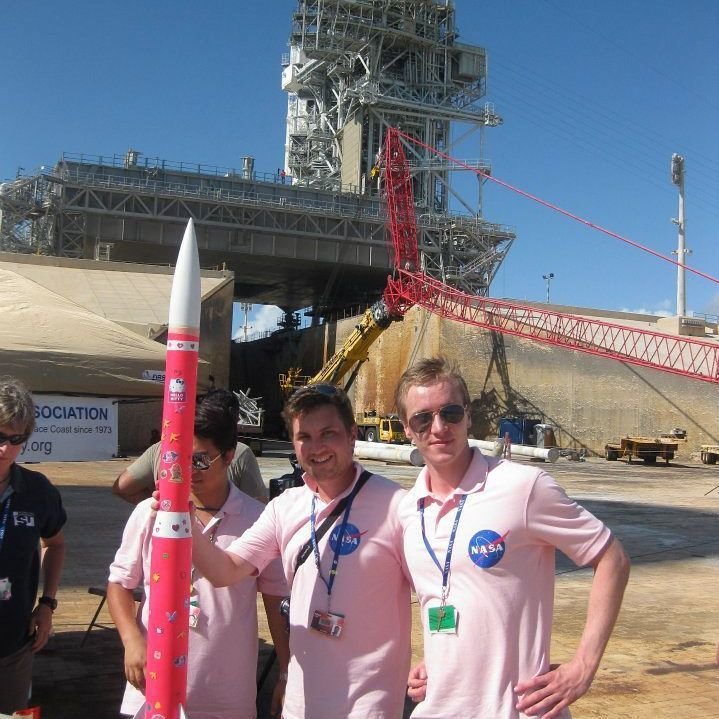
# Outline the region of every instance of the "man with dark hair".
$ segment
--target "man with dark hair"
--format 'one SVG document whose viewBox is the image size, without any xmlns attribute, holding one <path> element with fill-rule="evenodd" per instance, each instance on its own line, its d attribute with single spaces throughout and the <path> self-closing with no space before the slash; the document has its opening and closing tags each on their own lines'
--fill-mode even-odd
<svg viewBox="0 0 719 719">
<path fill-rule="evenodd" d="M 118 476 L 113 485 L 112 490 L 115 495 L 131 503 L 136 504 L 150 497 L 155 488 L 160 462 L 161 443 L 156 441 Z M 236 427 L 231 430 L 234 434 L 234 454 L 228 468 L 228 479 L 241 491 L 263 503 L 267 502 L 267 491 L 261 475 L 258 463 L 250 447 L 236 439 Z M 217 391 L 226 392 L 227 390 L 213 390 L 207 396 Z"/>
<path fill-rule="evenodd" d="M 65 549 L 63 529 L 66 517 L 59 492 L 44 475 L 18 465 L 16 461 L 35 426 L 35 408 L 30 392 L 16 378 L 0 377 L 0 713 L 9 714 L 26 707 L 31 684 L 33 657 L 47 643 L 52 627 L 52 617 L 57 605 L 56 595 L 64 561 Z M 41 572 L 43 579 L 42 596 L 35 602 Z"/>
<path fill-rule="evenodd" d="M 286 719 L 399 719 L 402 713 L 410 651 L 410 620 L 409 587 L 402 568 L 400 527 L 396 517 L 403 491 L 391 481 L 366 471 L 352 460 L 357 431 L 351 405 L 345 393 L 333 385 L 319 384 L 301 388 L 290 398 L 283 413 L 297 457 L 304 471 L 305 486 L 289 489 L 271 501 L 256 524 L 223 552 L 198 532 L 193 532 L 193 556 L 196 564 L 216 586 L 229 585 L 256 572 L 280 556 L 291 592 L 289 607 L 290 653 L 287 688 L 282 716 Z"/>
<path fill-rule="evenodd" d="M 273 699 L 274 710 L 280 709 L 289 652 L 286 632 L 278 607 L 287 590 L 280 562 L 276 561 L 267 565 L 261 573 L 226 588 L 214 588 L 194 563 L 191 577 L 187 715 L 195 719 L 250 719 L 255 716 L 257 655 L 258 649 L 256 598 L 258 591 L 262 593 L 269 626 L 279 661 L 280 675 Z M 214 546 L 227 548 L 252 525 L 262 511 L 262 505 L 240 492 L 228 479 L 227 470 L 234 452 L 238 407 L 237 400 L 231 392 L 217 390 L 208 394 L 197 406 L 195 414 L 191 486 L 195 530 Z M 111 566 L 108 588 L 108 604 L 124 645 L 127 685 L 120 713 L 132 716 L 144 705 L 146 643 L 151 585 L 151 531 L 153 523 L 152 500 L 145 500 L 135 508 L 125 528 L 122 543 Z M 138 586 L 144 589 L 144 599 L 139 614 L 135 610 L 133 592 Z"/>
<path fill-rule="evenodd" d="M 532 716 L 554 719 L 569 717 L 568 706 L 588 691 L 617 618 L 629 572 L 629 561 L 621 545 L 604 524 L 566 496 L 564 490 L 539 467 L 484 456 L 468 444 L 470 398 L 466 383 L 456 368 L 441 357 L 421 360 L 403 374 L 396 391 L 396 403 L 406 432 L 420 450 L 427 464 L 400 506 L 405 558 L 419 600 L 424 634 L 425 663 L 411 670 L 408 693 L 418 704 L 412 719 L 439 719 L 452 716 L 509 719 Z M 574 658 L 562 665 L 550 666 L 549 651 L 552 624 L 555 547 L 581 566 L 592 565 L 594 572 L 585 627 Z"/>
</svg>

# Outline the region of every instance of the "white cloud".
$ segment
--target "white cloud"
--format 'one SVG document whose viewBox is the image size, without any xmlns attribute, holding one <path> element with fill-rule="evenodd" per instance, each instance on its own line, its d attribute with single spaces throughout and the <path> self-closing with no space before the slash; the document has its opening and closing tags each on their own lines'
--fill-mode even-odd
<svg viewBox="0 0 719 719">
<path fill-rule="evenodd" d="M 252 310 L 248 316 L 248 328 L 247 332 L 248 338 L 261 334 L 267 331 L 274 331 L 278 329 L 277 322 L 284 315 L 281 309 L 272 305 L 254 305 Z M 244 339 L 244 314 L 237 309 L 239 321 L 235 332 L 232 338 L 234 340 L 240 340 Z"/>
<path fill-rule="evenodd" d="M 707 304 L 704 312 L 707 314 L 719 315 L 719 293 L 716 293 L 710 300 Z"/>
<path fill-rule="evenodd" d="M 266 305 L 261 305 L 255 313 L 251 313 L 250 318 L 254 332 L 262 332 L 269 330 L 278 330 L 277 321 L 282 318 L 283 314 L 282 310 L 276 306 Z"/>
<path fill-rule="evenodd" d="M 638 308 L 629 308 L 625 307 L 620 310 L 622 312 L 651 315 L 663 317 L 672 316 L 676 314 L 673 301 L 668 299 L 664 299 L 651 306 L 646 306 Z"/>
</svg>

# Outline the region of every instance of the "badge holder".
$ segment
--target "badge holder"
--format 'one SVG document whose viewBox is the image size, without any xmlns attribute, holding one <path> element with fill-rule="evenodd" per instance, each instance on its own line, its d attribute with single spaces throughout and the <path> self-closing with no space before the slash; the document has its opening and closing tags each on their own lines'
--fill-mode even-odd
<svg viewBox="0 0 719 719">
<path fill-rule="evenodd" d="M 430 633 L 445 633 L 456 634 L 457 628 L 458 613 L 456 609 L 453 605 L 441 605 L 441 606 L 428 608 L 428 624 Z"/>
<path fill-rule="evenodd" d="M 344 627 L 345 619 L 345 615 L 331 612 L 323 612 L 315 610 L 310 624 L 310 628 L 328 636 L 335 638 L 339 638 Z"/>
</svg>

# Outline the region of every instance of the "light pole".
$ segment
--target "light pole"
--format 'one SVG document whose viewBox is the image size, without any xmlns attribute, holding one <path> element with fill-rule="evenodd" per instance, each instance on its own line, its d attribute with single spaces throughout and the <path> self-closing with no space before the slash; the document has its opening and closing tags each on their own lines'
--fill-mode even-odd
<svg viewBox="0 0 719 719">
<path fill-rule="evenodd" d="M 684 211 L 684 181 L 685 175 L 684 158 L 674 152 L 672 156 L 671 171 L 672 183 L 678 187 L 679 193 L 678 218 L 671 221 L 678 226 L 678 241 L 677 250 L 672 253 L 677 255 L 678 264 L 677 269 L 677 315 L 681 317 L 686 315 L 686 303 L 685 270 L 686 255 L 692 252 L 685 247 L 685 233 L 686 221 Z"/>
<path fill-rule="evenodd" d="M 545 280 L 546 284 L 546 301 L 548 305 L 550 301 L 550 285 L 551 281 L 554 277 L 554 273 L 551 273 L 543 275 L 543 279 Z"/>
<path fill-rule="evenodd" d="M 247 342 L 248 329 L 252 329 L 252 325 L 248 325 L 248 315 L 252 308 L 253 307 L 251 303 L 243 302 L 240 305 L 241 312 L 242 310 L 244 314 L 244 342 Z"/>
</svg>

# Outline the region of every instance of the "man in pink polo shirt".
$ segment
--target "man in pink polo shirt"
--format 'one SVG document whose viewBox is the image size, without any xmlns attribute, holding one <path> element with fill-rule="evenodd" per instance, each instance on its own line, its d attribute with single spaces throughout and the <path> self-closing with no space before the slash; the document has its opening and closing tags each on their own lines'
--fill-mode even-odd
<svg viewBox="0 0 719 719">
<path fill-rule="evenodd" d="M 444 719 L 455 716 L 482 719 L 517 719 L 538 716 L 548 719 L 569 718 L 568 706 L 588 691 L 617 618 L 629 572 L 629 561 L 623 549 L 604 524 L 567 497 L 562 488 L 540 468 L 487 457 L 468 445 L 470 396 L 459 371 L 442 358 L 424 359 L 403 373 L 395 399 L 406 431 L 420 450 L 426 463 L 411 491 L 403 499 L 400 509 L 406 563 L 419 599 L 424 635 L 424 662 L 410 671 L 408 694 L 418 703 L 412 719 Z M 568 662 L 551 668 L 549 652 L 552 625 L 555 547 L 581 566 L 592 565 L 594 572 L 585 627 L 575 654 Z"/>
<path fill-rule="evenodd" d="M 401 529 L 396 515 L 404 491 L 388 479 L 368 473 L 352 459 L 357 432 L 351 405 L 345 393 L 332 385 L 318 384 L 299 389 L 288 401 L 284 415 L 299 463 L 304 470 L 305 486 L 289 489 L 270 502 L 256 524 L 223 552 L 199 532 L 193 533 L 193 558 L 196 566 L 217 586 L 229 585 L 264 568 L 274 558 L 280 556 L 291 592 L 289 612 L 290 658 L 283 719 L 401 719 L 410 657 L 410 597 L 401 557 Z"/>
<path fill-rule="evenodd" d="M 280 563 L 274 562 L 257 577 L 249 577 L 231 587 L 215 588 L 198 570 L 194 562 L 191 578 L 188 669 L 187 714 L 192 719 L 256 719 L 256 675 L 258 650 L 257 591 L 262 593 L 269 626 L 279 661 L 280 675 L 273 696 L 273 704 L 279 709 L 284 688 L 289 650 L 287 637 L 278 607 L 288 589 Z M 198 532 L 217 547 L 227 547 L 247 530 L 261 514 L 264 505 L 242 493 L 229 479 L 228 470 L 234 454 L 239 406 L 236 396 L 225 390 L 213 390 L 197 405 L 194 424 L 191 488 L 191 497 L 195 505 L 194 522 Z M 146 639 L 149 615 L 149 595 L 152 590 L 151 569 L 151 545 L 154 516 L 151 499 L 145 499 L 135 508 L 124 530 L 122 543 L 111 566 L 107 594 L 109 607 L 124 646 L 124 661 L 127 684 L 120 712 L 122 716 L 145 716 L 146 656 Z M 139 615 L 136 610 L 133 593 L 139 586 L 143 589 L 144 598 Z"/>
</svg>

